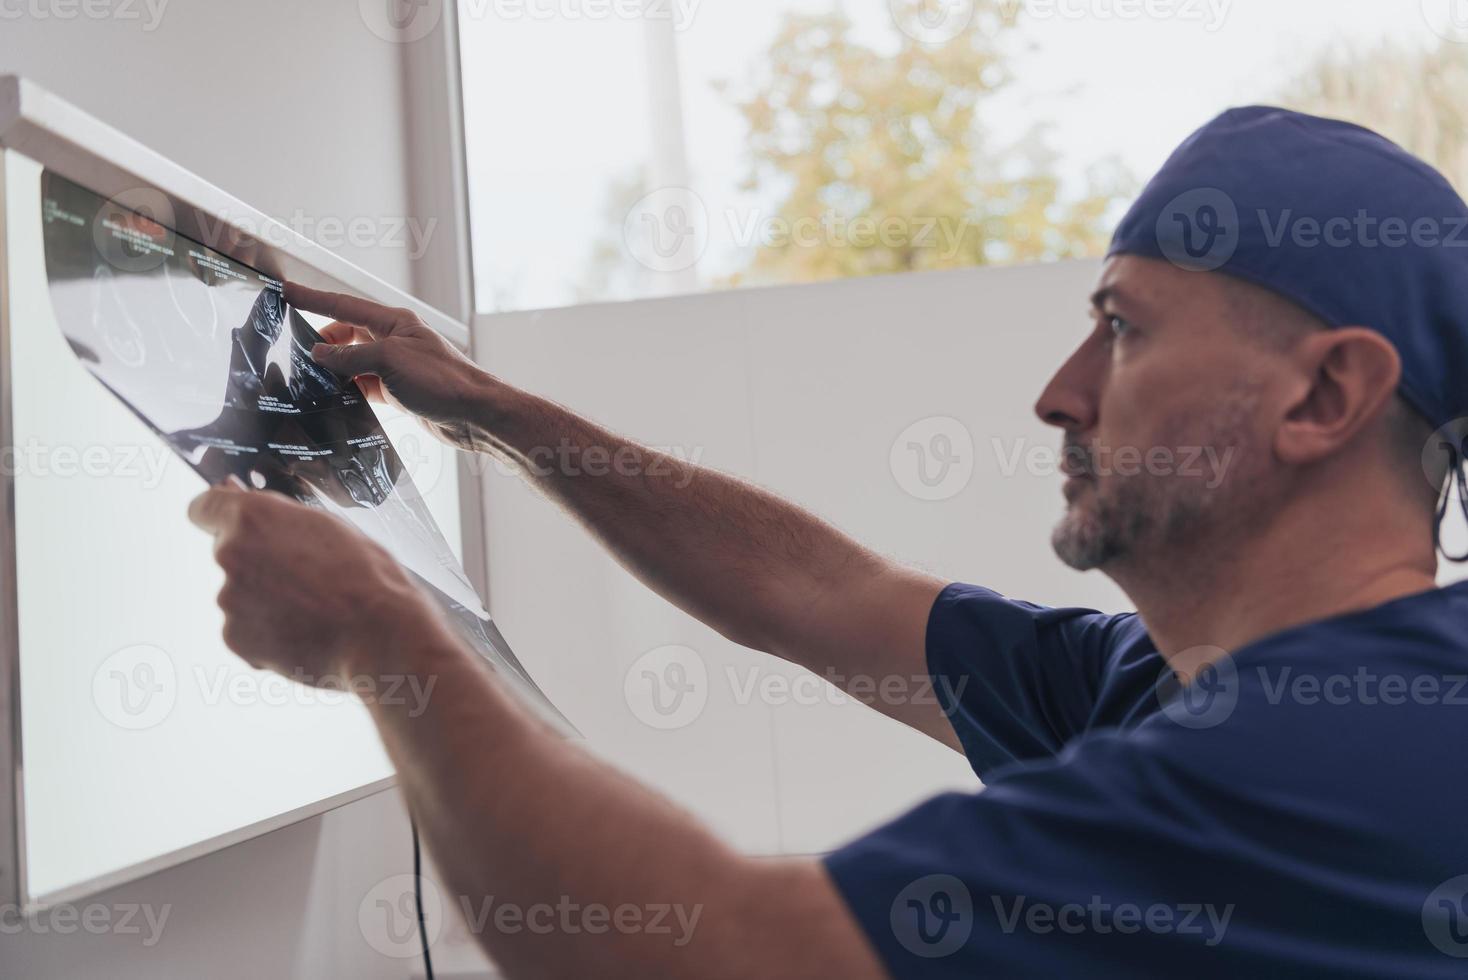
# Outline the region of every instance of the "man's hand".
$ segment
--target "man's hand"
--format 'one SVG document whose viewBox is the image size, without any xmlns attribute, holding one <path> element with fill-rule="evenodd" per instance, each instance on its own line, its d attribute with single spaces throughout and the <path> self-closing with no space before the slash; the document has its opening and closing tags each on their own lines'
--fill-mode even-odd
<svg viewBox="0 0 1468 980">
<path fill-rule="evenodd" d="M 311 352 L 315 361 L 335 373 L 354 377 L 370 400 L 386 403 L 417 416 L 429 431 L 453 447 L 466 450 L 483 449 L 482 439 L 471 421 L 475 396 L 494 380 L 410 310 L 390 308 L 342 294 L 321 291 L 290 283 L 284 292 L 287 302 L 299 309 L 334 318 L 321 333 L 327 344 L 318 344 Z"/>
<path fill-rule="evenodd" d="M 223 633 L 226 645 L 255 668 L 268 668 L 313 686 L 343 687 L 375 657 L 389 656 L 403 644 L 444 630 L 439 613 L 386 551 L 339 519 L 275 493 L 219 485 L 195 499 L 188 510 L 191 521 L 215 537 L 215 557 L 227 576 L 218 600 L 225 614 Z"/>
</svg>

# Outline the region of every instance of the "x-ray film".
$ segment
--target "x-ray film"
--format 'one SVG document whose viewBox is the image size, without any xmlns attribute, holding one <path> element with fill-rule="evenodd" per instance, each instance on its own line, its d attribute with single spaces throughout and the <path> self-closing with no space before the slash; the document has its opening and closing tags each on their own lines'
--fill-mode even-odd
<svg viewBox="0 0 1468 980">
<path fill-rule="evenodd" d="M 47 171 L 43 179 L 43 224 L 50 295 L 63 333 L 81 363 L 210 485 L 235 476 L 251 487 L 278 491 L 345 519 L 388 550 L 437 601 L 462 636 L 548 720 L 569 732 L 574 732 L 521 665 L 491 619 L 360 389 L 315 364 L 308 351 L 320 338 L 302 315 L 283 301 L 283 283 L 184 236 L 156 220 Z"/>
</svg>

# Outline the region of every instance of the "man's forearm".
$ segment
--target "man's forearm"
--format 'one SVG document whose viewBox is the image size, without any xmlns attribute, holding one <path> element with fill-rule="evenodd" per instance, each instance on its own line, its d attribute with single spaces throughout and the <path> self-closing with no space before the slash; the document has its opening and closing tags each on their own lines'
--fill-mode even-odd
<svg viewBox="0 0 1468 980">
<path fill-rule="evenodd" d="M 683 977 L 716 980 L 722 977 L 879 977 L 881 970 L 822 867 L 814 861 L 758 861 L 733 854 L 690 816 L 553 735 L 514 703 L 482 663 L 437 623 L 403 630 L 410 646 L 362 648 L 353 673 L 409 672 L 435 682 L 427 705 L 372 704 L 371 711 L 399 773 L 399 780 L 452 897 L 447 900 L 511 977 Z"/>
<path fill-rule="evenodd" d="M 921 667 L 922 633 L 929 606 L 943 583 L 880 557 L 805 510 L 737 478 L 635 444 L 548 401 L 499 383 L 487 385 L 473 411 L 486 448 L 519 464 L 533 484 L 582 523 L 626 567 L 661 595 L 738 643 L 776 654 L 814 670 L 889 671 L 899 659 Z"/>
<path fill-rule="evenodd" d="M 289 284 L 286 298 L 298 307 L 333 318 L 311 356 L 330 371 L 356 378 L 370 398 L 393 402 L 418 415 L 439 436 L 459 448 L 485 450 L 519 463 L 531 482 L 585 526 L 630 571 L 664 597 L 734 641 L 794 661 L 844 688 L 854 697 L 957 748 L 957 738 L 926 687 L 925 634 L 928 613 L 943 583 L 877 556 L 807 512 L 742 481 L 633 444 L 551 402 L 520 391 L 491 377 L 408 310 L 384 308 L 352 297 Z M 913 696 L 896 699 L 883 695 L 894 678 Z"/>
</svg>

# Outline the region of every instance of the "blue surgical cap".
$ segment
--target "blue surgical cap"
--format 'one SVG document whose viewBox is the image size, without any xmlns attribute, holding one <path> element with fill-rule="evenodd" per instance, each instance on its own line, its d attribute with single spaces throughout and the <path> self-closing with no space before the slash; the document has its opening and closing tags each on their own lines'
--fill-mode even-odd
<svg viewBox="0 0 1468 980">
<path fill-rule="evenodd" d="M 1262 286 L 1293 301 L 1331 326 L 1361 325 L 1381 333 L 1394 345 L 1402 361 L 1401 395 L 1437 428 L 1468 415 L 1468 205 L 1437 170 L 1380 135 L 1354 124 L 1256 105 L 1227 111 L 1191 135 L 1169 158 L 1122 220 L 1108 252 L 1165 259 L 1185 268 L 1224 273 Z"/>
</svg>

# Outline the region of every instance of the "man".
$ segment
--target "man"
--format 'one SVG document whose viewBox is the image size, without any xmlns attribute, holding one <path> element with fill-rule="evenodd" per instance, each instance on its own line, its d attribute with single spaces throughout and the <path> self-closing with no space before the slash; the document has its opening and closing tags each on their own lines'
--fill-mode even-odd
<svg viewBox="0 0 1468 980">
<path fill-rule="evenodd" d="M 341 523 L 272 495 L 218 487 L 195 501 L 192 518 L 217 536 L 228 644 L 253 664 L 323 678 L 411 672 L 440 678 L 426 714 L 375 703 L 371 709 L 447 885 L 457 894 L 509 904 L 673 905 L 700 912 L 690 941 L 638 931 L 485 931 L 480 940 L 513 977 L 694 977 L 1459 976 L 1468 952 L 1468 784 L 1459 760 L 1468 700 L 1468 589 L 1435 589 L 1439 483 L 1458 471 L 1460 446 L 1432 432 L 1468 412 L 1468 254 L 1450 242 L 1468 226 L 1468 208 L 1439 175 L 1382 138 L 1353 126 L 1261 107 L 1226 112 L 1179 148 L 1121 224 L 1094 297 L 1093 326 L 1041 395 L 1036 411 L 1064 434 L 1067 507 L 1052 544 L 1071 566 L 1103 570 L 1128 592 L 1138 615 L 1042 608 L 917 573 L 873 554 L 809 514 L 743 482 L 669 458 L 650 475 L 528 476 L 653 589 L 735 641 L 835 677 L 934 674 L 957 702 L 873 706 L 967 754 L 987 789 L 942 796 L 825 859 L 755 860 L 733 853 L 685 814 L 542 729 L 451 634 L 387 555 Z M 625 447 L 621 437 L 486 374 L 407 313 L 295 287 L 292 302 L 335 318 L 316 360 L 419 416 L 451 445 L 522 461 L 542 446 Z M 1202 448 L 1231 461 L 1221 484 L 1167 461 Z M 1130 446 L 1149 466 L 1109 465 Z"/>
</svg>

